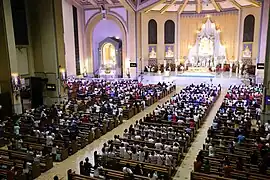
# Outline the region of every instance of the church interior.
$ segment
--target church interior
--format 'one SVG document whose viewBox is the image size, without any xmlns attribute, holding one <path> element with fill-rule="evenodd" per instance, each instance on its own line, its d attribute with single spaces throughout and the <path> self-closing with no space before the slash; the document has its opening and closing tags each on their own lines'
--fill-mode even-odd
<svg viewBox="0 0 270 180">
<path fill-rule="evenodd" d="M 270 11 L 270 0 L 0 0 L 0 180 L 102 180 L 172 180 L 270 180 L 270 174 Z"/>
</svg>

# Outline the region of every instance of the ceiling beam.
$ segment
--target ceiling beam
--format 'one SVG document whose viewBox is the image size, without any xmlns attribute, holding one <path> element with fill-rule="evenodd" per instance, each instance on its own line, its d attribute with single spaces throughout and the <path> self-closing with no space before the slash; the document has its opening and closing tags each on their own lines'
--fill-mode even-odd
<svg viewBox="0 0 270 180">
<path fill-rule="evenodd" d="M 248 0 L 248 2 L 252 4 L 252 5 L 256 7 L 260 7 L 261 6 L 260 2 L 259 2 L 255 0 Z"/>
<path fill-rule="evenodd" d="M 136 9 L 136 8 L 133 3 L 132 3 L 128 0 L 119 0 L 119 1 L 127 10 L 131 11 L 135 11 Z"/>
<path fill-rule="evenodd" d="M 145 13 L 147 13 L 151 11 L 153 9 L 151 8 L 155 8 L 154 7 L 166 2 L 166 0 L 159 0 L 161 1 L 157 1 L 149 6 L 140 10 L 141 11 L 145 11 Z"/>
<path fill-rule="evenodd" d="M 181 14 L 184 10 L 187 5 L 189 0 L 185 0 L 183 4 L 179 6 L 177 13 L 178 11 L 178 14 Z"/>
<path fill-rule="evenodd" d="M 202 9 L 202 7 L 201 0 L 197 0 L 196 8 L 196 12 L 199 13 L 201 13 Z"/>
<path fill-rule="evenodd" d="M 220 10 L 223 11 L 222 7 L 221 7 L 220 3 L 216 2 L 218 3 L 216 3 Z"/>
<path fill-rule="evenodd" d="M 98 5 L 95 0 L 89 0 L 89 1 L 92 5 L 97 6 Z"/>
<path fill-rule="evenodd" d="M 113 2 L 110 0 L 105 0 L 111 5 L 113 5 Z"/>
<path fill-rule="evenodd" d="M 242 7 L 239 3 L 234 0 L 229 0 L 235 7 L 235 9 L 236 7 L 239 11 Z"/>
<path fill-rule="evenodd" d="M 170 3 L 170 4 L 165 5 L 160 11 L 160 12 L 162 15 L 165 11 L 166 13 L 166 10 L 172 6 L 176 1 L 177 0 L 172 0 Z"/>
<path fill-rule="evenodd" d="M 216 11 L 220 12 L 221 10 L 217 4 L 215 0 L 211 0 L 211 2 L 215 8 L 216 10 Z"/>
</svg>

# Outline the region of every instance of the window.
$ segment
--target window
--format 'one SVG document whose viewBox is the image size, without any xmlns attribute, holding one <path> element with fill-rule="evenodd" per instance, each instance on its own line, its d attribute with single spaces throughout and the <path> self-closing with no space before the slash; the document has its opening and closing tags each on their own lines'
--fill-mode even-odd
<svg viewBox="0 0 270 180">
<path fill-rule="evenodd" d="M 157 44 L 157 24 L 155 20 L 151 19 L 148 23 L 148 44 Z"/>
<path fill-rule="evenodd" d="M 74 5 L 73 8 L 73 14 L 74 30 L 74 36 L 75 52 L 75 57 L 76 71 L 76 75 L 80 75 L 81 74 L 80 69 L 80 61 L 79 46 L 78 28 L 78 20 L 77 9 Z"/>
<path fill-rule="evenodd" d="M 165 44 L 174 44 L 175 42 L 175 23 L 171 20 L 167 20 L 164 25 L 164 36 Z"/>
<path fill-rule="evenodd" d="M 25 3 L 24 0 L 12 0 L 10 1 L 11 3 L 12 16 L 14 32 L 15 44 L 18 45 L 29 45 L 28 35 L 28 31 L 26 15 Z"/>
<path fill-rule="evenodd" d="M 246 16 L 246 17 L 244 21 L 244 29 L 243 38 L 243 42 L 253 42 L 254 40 L 254 33 L 255 17 L 253 15 L 250 15 Z"/>
</svg>

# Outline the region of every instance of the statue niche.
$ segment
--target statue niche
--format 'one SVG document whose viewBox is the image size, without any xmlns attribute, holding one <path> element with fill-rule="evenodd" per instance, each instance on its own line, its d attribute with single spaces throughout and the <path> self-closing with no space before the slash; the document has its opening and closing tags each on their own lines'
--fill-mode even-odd
<svg viewBox="0 0 270 180">
<path fill-rule="evenodd" d="M 100 42 L 99 45 L 99 73 L 100 77 L 112 78 L 119 77 L 123 77 L 122 62 L 122 41 L 113 37 L 107 37 L 107 38 Z"/>
</svg>

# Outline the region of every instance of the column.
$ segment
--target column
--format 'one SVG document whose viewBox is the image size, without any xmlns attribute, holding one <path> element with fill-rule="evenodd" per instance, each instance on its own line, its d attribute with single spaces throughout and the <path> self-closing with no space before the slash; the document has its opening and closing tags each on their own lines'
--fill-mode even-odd
<svg viewBox="0 0 270 180">
<path fill-rule="evenodd" d="M 269 19 L 269 15 L 270 1 L 263 1 L 262 4 L 261 16 L 260 33 L 259 48 L 259 53 L 257 61 L 257 63 L 264 63 L 266 54 L 267 36 L 267 32 Z M 264 75 L 264 70 L 260 70 L 256 69 L 256 74 L 258 78 L 262 79 Z"/>
<path fill-rule="evenodd" d="M 262 109 L 262 114 L 261 118 L 262 122 L 266 122 L 270 117 L 270 81 L 270 23 L 268 23 L 268 28 L 266 41 L 267 43 L 266 48 L 265 61 L 264 78 L 263 82 L 264 88 L 263 104 Z M 268 18 L 270 18 L 270 12 L 268 15 Z"/>
<path fill-rule="evenodd" d="M 10 0 L 0 0 L 1 6 L 1 17 L 0 27 L 1 31 L 0 35 L 1 40 L 0 44 L 0 58 L 1 56 L 0 65 L 0 93 L 10 94 L 8 95 L 10 96 L 13 106 L 13 112 L 17 114 L 21 114 L 22 112 L 22 108 L 20 94 L 19 90 L 18 88 L 15 92 L 15 89 L 11 82 L 16 83 L 17 86 L 18 84 L 18 63 L 16 55 L 16 50 L 14 34 L 13 25 L 12 14 Z"/>
<path fill-rule="evenodd" d="M 31 34 L 31 41 L 33 44 L 34 64 L 35 68 L 35 77 L 47 78 L 49 84 L 56 84 L 56 91 L 44 91 L 44 103 L 48 105 L 60 101 L 67 96 L 64 90 L 64 83 L 65 69 L 64 40 L 63 20 L 62 11 L 62 0 L 44 0 L 40 1 L 32 0 L 27 0 L 27 8 L 29 11 L 29 18 L 30 24 L 29 26 Z"/>
</svg>

